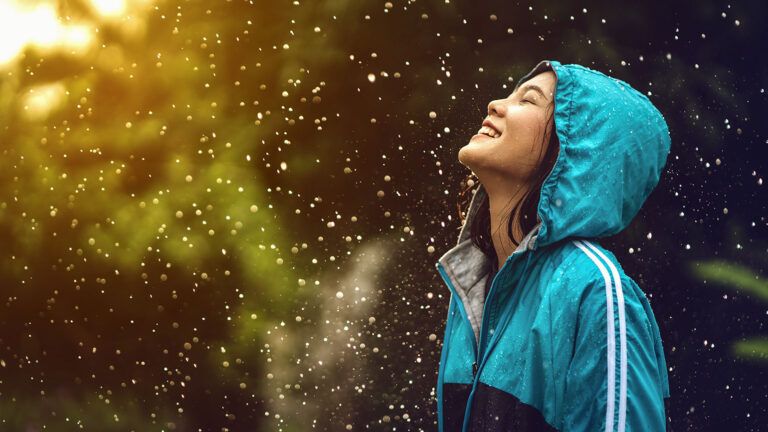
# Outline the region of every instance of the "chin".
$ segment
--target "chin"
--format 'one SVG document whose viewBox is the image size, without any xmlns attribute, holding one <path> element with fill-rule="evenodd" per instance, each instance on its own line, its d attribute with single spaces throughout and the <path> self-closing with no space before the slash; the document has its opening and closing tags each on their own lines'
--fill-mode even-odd
<svg viewBox="0 0 768 432">
<path fill-rule="evenodd" d="M 458 150 L 458 159 L 461 164 L 470 168 L 483 162 L 481 161 L 488 157 L 484 148 L 479 142 L 469 142 Z"/>
<path fill-rule="evenodd" d="M 469 148 L 470 144 L 467 144 L 459 149 L 457 157 L 458 157 L 458 160 L 461 164 L 470 168 L 469 164 L 472 157 L 473 149 Z"/>
</svg>

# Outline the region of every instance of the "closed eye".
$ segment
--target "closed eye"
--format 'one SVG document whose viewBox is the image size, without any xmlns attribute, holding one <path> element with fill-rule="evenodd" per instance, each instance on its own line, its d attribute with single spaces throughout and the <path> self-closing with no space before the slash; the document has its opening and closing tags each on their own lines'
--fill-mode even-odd
<svg viewBox="0 0 768 432">
<path fill-rule="evenodd" d="M 536 104 L 535 100 L 523 99 L 522 98 L 522 102 L 527 102 L 532 104 Z M 523 96 L 527 96 L 527 94 L 530 94 L 530 89 L 523 94 Z"/>
</svg>

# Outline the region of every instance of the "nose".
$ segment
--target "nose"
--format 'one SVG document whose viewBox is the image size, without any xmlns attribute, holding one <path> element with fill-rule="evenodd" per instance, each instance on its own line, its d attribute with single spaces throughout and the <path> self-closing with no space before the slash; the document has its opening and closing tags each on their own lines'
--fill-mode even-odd
<svg viewBox="0 0 768 432">
<path fill-rule="evenodd" d="M 488 115 L 490 116 L 495 115 L 500 117 L 504 117 L 505 113 L 505 106 L 502 100 L 492 100 L 488 105 Z"/>
</svg>

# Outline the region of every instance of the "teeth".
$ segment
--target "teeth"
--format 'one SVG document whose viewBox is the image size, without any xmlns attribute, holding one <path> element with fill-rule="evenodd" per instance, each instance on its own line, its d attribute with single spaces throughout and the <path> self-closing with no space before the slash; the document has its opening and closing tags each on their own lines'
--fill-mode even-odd
<svg viewBox="0 0 768 432">
<path fill-rule="evenodd" d="M 478 133 L 485 134 L 490 136 L 494 138 L 496 138 L 501 135 L 499 134 L 493 129 L 487 126 L 482 126 L 478 131 Z"/>
</svg>

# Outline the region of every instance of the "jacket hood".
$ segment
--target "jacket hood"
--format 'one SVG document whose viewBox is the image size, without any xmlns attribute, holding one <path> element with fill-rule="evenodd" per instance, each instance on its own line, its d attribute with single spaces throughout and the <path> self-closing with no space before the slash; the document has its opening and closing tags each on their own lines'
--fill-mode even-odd
<svg viewBox="0 0 768 432">
<path fill-rule="evenodd" d="M 616 234 L 628 226 L 658 182 L 670 151 L 671 140 L 667 124 L 663 116 L 647 97 L 623 81 L 577 64 L 563 64 L 554 60 L 542 60 L 516 83 L 515 90 L 523 83 L 539 73 L 552 70 L 556 75 L 554 123 L 561 147 L 553 168 L 542 184 L 537 213 L 538 225 L 528 233 L 517 249 L 535 249 L 569 237 L 599 238 Z M 486 193 L 481 183 L 475 192 L 459 235 L 458 244 L 469 238 L 471 224 Z"/>
</svg>

